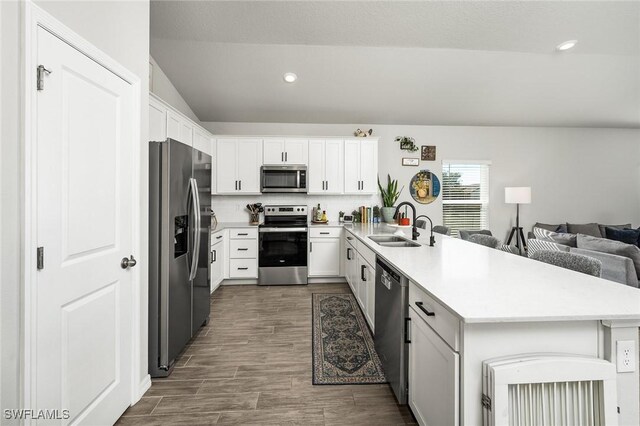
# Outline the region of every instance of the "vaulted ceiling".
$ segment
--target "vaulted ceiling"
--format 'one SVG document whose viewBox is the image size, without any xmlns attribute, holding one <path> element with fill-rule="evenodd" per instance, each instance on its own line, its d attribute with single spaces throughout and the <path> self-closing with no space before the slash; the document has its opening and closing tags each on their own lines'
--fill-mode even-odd
<svg viewBox="0 0 640 426">
<path fill-rule="evenodd" d="M 151 53 L 202 122 L 207 121 L 461 125 L 640 127 L 640 2 L 516 1 L 512 2 L 320 1 L 153 1 L 151 7 Z M 556 52 L 557 43 L 577 38 L 577 46 L 568 52 Z M 295 72 L 299 78 L 293 85 L 282 82 L 284 72 Z"/>
</svg>

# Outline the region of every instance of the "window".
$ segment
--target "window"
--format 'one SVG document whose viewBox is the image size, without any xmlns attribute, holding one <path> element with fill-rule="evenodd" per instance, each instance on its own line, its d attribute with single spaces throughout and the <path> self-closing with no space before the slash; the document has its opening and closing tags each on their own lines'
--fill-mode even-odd
<svg viewBox="0 0 640 426">
<path fill-rule="evenodd" d="M 489 176 L 489 169 L 490 163 L 477 161 L 478 162 L 443 161 L 442 181 L 443 224 L 451 229 L 452 235 L 458 235 L 460 230 L 471 230 L 488 229 Z"/>
</svg>

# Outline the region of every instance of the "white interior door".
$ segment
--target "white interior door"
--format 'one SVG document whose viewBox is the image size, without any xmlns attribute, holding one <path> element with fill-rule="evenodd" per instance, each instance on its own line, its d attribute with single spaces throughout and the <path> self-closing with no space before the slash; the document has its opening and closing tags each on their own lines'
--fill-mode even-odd
<svg viewBox="0 0 640 426">
<path fill-rule="evenodd" d="M 133 243 L 133 172 L 132 155 L 137 143 L 133 126 L 135 87 L 40 27 L 37 36 L 37 59 L 52 73 L 44 77 L 44 89 L 37 93 L 37 245 L 44 248 L 44 262 L 36 277 L 34 374 L 35 378 L 35 409 L 69 409 L 69 418 L 61 423 L 108 424 L 115 422 L 131 401 L 133 345 L 131 315 L 133 271 L 121 268 L 121 260 L 132 255 Z"/>
</svg>

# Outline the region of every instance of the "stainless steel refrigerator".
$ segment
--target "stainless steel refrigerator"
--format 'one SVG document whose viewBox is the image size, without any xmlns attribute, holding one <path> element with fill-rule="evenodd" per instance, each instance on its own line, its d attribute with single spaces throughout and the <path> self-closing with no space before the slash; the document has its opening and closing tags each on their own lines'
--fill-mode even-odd
<svg viewBox="0 0 640 426">
<path fill-rule="evenodd" d="M 211 156 L 175 140 L 169 139 L 162 142 L 151 142 L 149 149 L 149 316 L 149 372 L 152 377 L 165 377 L 170 374 L 177 356 L 200 327 L 208 321 L 210 309 L 210 264 L 209 260 L 211 209 Z"/>
</svg>

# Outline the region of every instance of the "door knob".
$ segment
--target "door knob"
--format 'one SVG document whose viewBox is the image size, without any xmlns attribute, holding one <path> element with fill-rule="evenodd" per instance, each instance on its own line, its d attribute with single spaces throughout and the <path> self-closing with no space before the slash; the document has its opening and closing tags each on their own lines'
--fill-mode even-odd
<svg viewBox="0 0 640 426">
<path fill-rule="evenodd" d="M 130 268 L 135 266 L 137 263 L 137 262 L 133 256 L 132 254 L 130 257 L 131 258 L 124 257 L 121 262 L 121 268 L 124 269 Z"/>
</svg>

